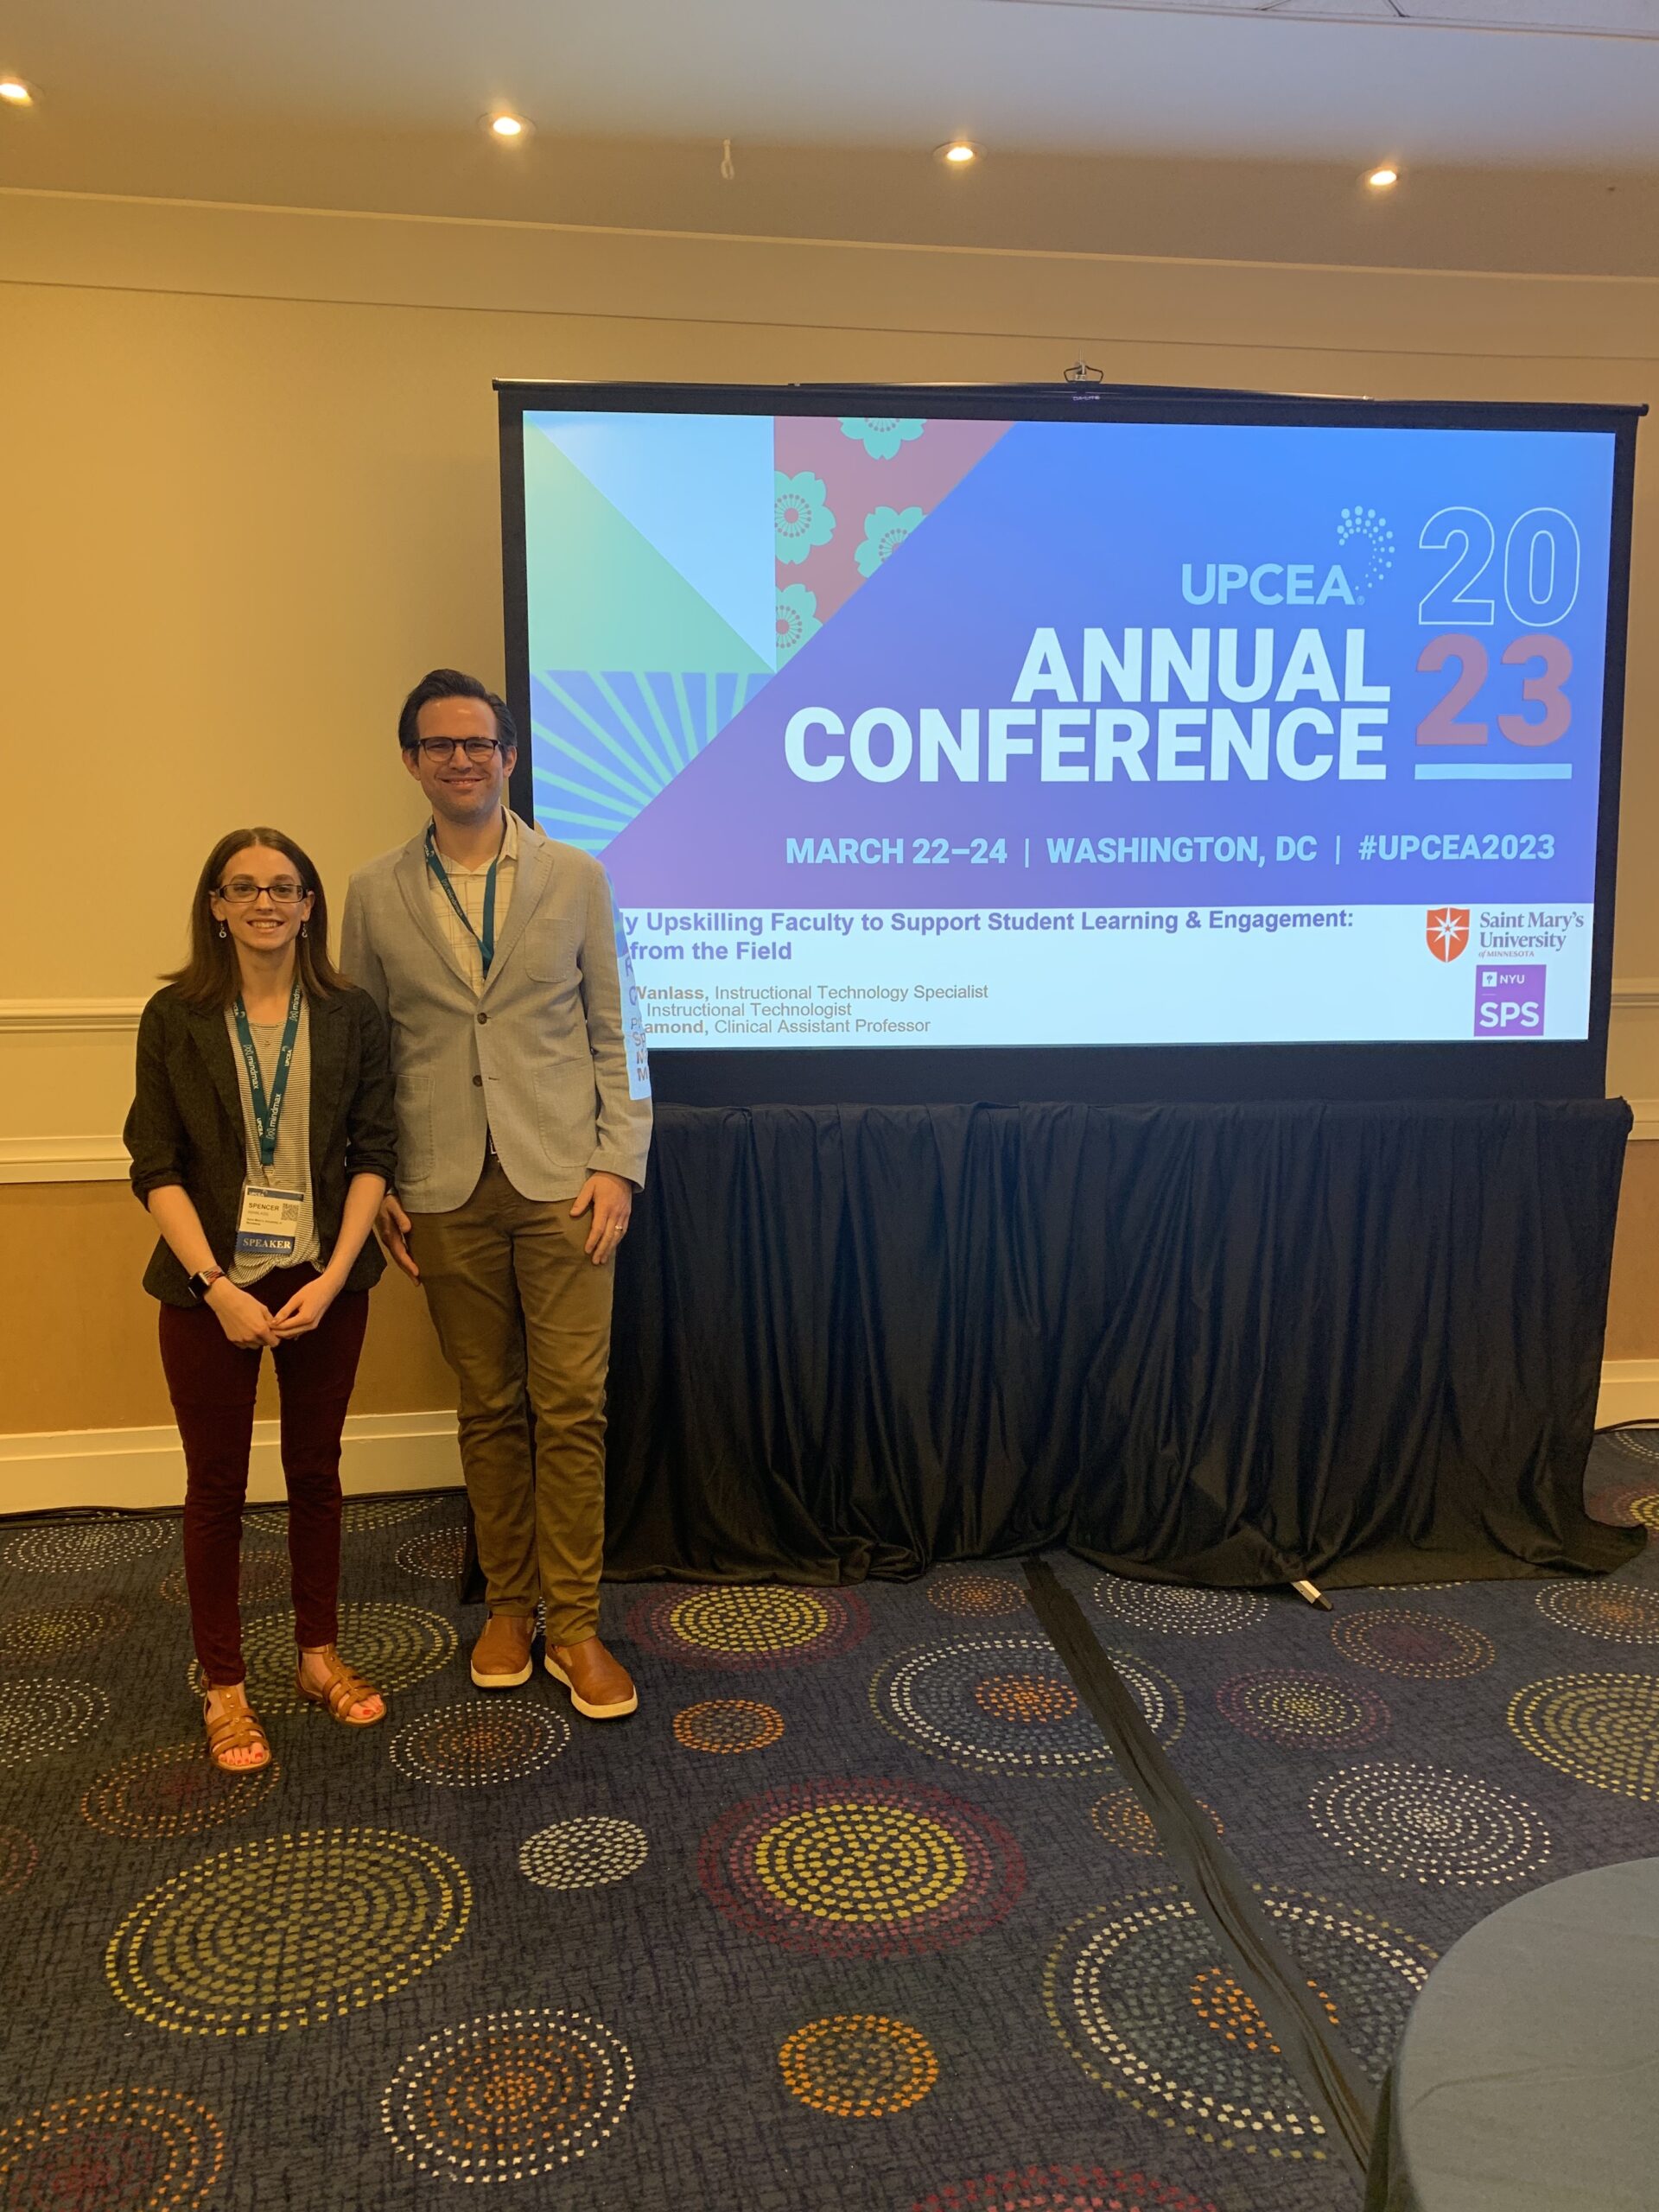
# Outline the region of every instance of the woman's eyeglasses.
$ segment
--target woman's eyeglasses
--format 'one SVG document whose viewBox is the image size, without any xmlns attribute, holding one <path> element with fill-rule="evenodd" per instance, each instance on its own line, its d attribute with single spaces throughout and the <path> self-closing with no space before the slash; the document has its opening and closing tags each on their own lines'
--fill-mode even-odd
<svg viewBox="0 0 1659 2212">
<path fill-rule="evenodd" d="M 425 738 L 416 741 L 418 750 L 434 765 L 451 762 L 457 747 L 462 749 L 467 760 L 476 765 L 485 763 L 498 749 L 500 742 L 498 739 L 474 736 L 464 738 Z"/>
<path fill-rule="evenodd" d="M 245 877 L 237 877 L 218 886 L 218 895 L 229 905 L 239 906 L 254 903 L 262 896 L 268 897 L 275 906 L 289 906 L 298 904 L 307 894 L 307 887 L 294 879 L 283 877 L 268 885 L 260 885 Z"/>
</svg>

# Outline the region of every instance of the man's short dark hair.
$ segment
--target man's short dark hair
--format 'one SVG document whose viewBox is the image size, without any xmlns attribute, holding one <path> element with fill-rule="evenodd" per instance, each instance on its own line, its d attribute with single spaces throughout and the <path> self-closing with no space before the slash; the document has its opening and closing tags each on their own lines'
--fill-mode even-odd
<svg viewBox="0 0 1659 2212">
<path fill-rule="evenodd" d="M 419 741 L 416 717 L 423 705 L 454 697 L 484 702 L 493 711 L 498 736 L 505 747 L 516 748 L 518 739 L 512 716 L 504 700 L 489 690 L 479 678 L 453 669 L 436 669 L 427 673 L 407 696 L 398 716 L 398 741 L 404 753 L 414 751 Z"/>
</svg>

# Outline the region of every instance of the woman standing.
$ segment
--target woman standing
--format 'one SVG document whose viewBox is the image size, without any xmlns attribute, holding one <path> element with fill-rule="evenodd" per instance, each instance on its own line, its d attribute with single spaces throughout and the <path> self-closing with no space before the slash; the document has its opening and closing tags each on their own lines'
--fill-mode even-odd
<svg viewBox="0 0 1659 2212">
<path fill-rule="evenodd" d="M 183 1544 L 194 1646 L 207 1686 L 204 1711 L 209 1758 L 227 1771 L 253 1770 L 270 1763 L 270 1741 L 246 1700 L 238 1611 L 239 1542 L 262 1350 L 271 1349 L 278 1382 L 300 1695 L 353 1727 L 384 1719 L 385 1700 L 344 1663 L 335 1648 L 340 1534 L 340 1443 L 366 1321 L 367 1293 L 385 1267 L 370 1229 L 397 1162 L 387 1046 L 378 1011 L 329 962 L 325 894 L 309 858 L 281 831 L 254 827 L 222 836 L 207 858 L 194 896 L 188 961 L 145 1006 L 138 1033 L 136 1098 L 125 1128 L 133 1188 L 162 1232 L 143 1285 L 160 1302 L 161 1357 L 188 1463 Z"/>
</svg>

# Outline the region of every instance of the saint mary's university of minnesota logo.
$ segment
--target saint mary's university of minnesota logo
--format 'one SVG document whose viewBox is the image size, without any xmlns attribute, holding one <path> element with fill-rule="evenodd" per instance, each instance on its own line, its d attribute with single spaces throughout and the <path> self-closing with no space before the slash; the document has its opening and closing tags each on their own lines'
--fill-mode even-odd
<svg viewBox="0 0 1659 2212">
<path fill-rule="evenodd" d="M 1428 948 L 1435 957 L 1444 962 L 1454 961 L 1466 947 L 1469 936 L 1470 912 L 1465 908 L 1443 907 L 1428 911 L 1426 919 L 1426 933 Z"/>
</svg>

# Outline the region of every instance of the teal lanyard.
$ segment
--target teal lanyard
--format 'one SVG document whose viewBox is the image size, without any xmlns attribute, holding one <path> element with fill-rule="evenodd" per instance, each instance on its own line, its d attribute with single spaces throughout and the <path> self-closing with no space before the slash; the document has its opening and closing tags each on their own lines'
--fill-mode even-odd
<svg viewBox="0 0 1659 2212">
<path fill-rule="evenodd" d="M 482 934 L 474 930 L 435 851 L 435 825 L 429 822 L 425 835 L 425 855 L 428 868 L 436 878 L 457 917 L 479 945 L 483 977 L 488 977 L 495 950 L 495 901 L 500 849 L 488 868 L 486 882 Z M 504 819 L 502 836 L 502 849 L 505 841 L 505 823 Z"/>
<path fill-rule="evenodd" d="M 233 1010 L 234 1021 L 246 1072 L 257 1141 L 262 1167 L 269 1172 L 275 1160 L 279 1125 L 296 1048 L 303 1001 L 302 988 L 296 976 L 293 987 L 269 1099 L 242 995 L 238 995 Z"/>
</svg>

